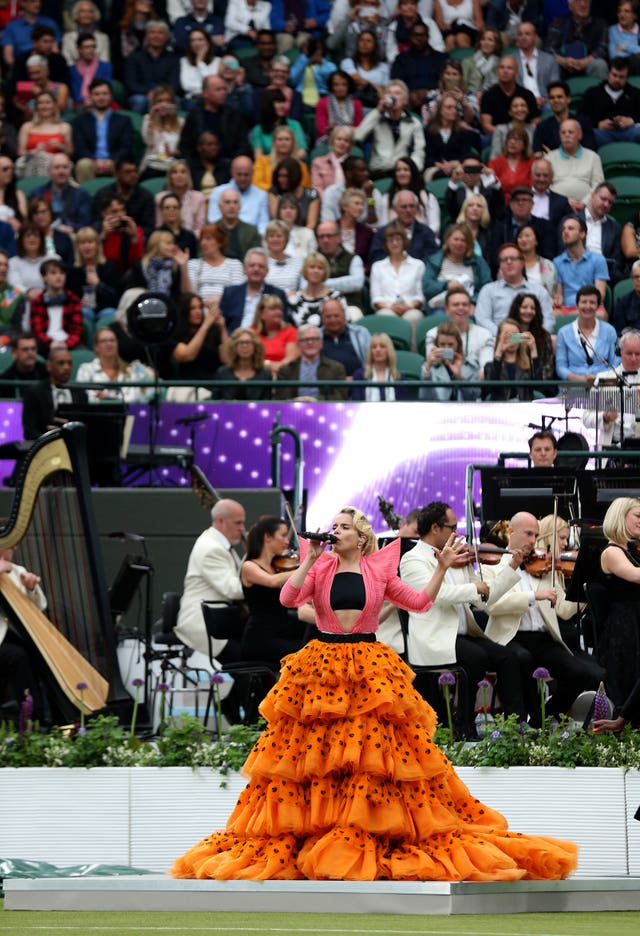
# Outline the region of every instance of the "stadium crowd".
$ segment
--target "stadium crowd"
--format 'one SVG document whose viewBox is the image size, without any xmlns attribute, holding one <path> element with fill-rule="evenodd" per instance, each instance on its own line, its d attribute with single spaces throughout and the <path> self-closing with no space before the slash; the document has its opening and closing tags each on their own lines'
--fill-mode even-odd
<svg viewBox="0 0 640 936">
<path fill-rule="evenodd" d="M 129 380 L 147 351 L 128 330 L 127 309 L 142 291 L 163 292 L 179 310 L 178 330 L 155 357 L 160 378 L 183 381 L 167 393 L 172 400 L 211 395 L 226 399 L 302 398 L 391 400 L 411 398 L 405 378 L 420 378 L 420 399 L 529 399 L 538 391 L 550 396 L 556 379 L 593 383 L 599 373 L 619 364 L 617 337 L 640 324 L 640 185 L 626 185 L 640 164 L 640 35 L 636 0 L 621 0 L 614 11 L 600 0 L 232 0 L 76 0 L 11 0 L 0 7 L 0 337 L 11 374 L 2 391 L 12 393 L 11 380 L 42 379 L 41 361 L 24 362 L 20 347 L 35 345 L 42 359 L 57 345 L 94 360 L 84 379 Z M 119 348 L 104 367 L 105 326 Z M 202 392 L 197 383 L 217 378 L 226 384 Z"/>
</svg>

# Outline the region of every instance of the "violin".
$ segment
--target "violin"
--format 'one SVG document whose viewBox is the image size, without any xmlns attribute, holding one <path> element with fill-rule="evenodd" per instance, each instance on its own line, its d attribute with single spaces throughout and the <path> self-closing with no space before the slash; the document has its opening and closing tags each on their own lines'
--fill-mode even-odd
<svg viewBox="0 0 640 936">
<path fill-rule="evenodd" d="M 275 572 L 285 572 L 294 571 L 299 567 L 300 563 L 299 554 L 294 550 L 287 550 L 287 551 L 274 557 L 272 561 L 272 567 Z"/>
<path fill-rule="evenodd" d="M 552 571 L 553 562 L 550 552 L 542 554 L 538 552 L 534 552 L 524 559 L 524 564 L 527 572 L 534 577 L 541 577 Z M 555 560 L 555 571 L 562 572 L 565 578 L 570 578 L 574 570 L 577 557 L 577 551 L 573 551 L 560 554 Z"/>
<path fill-rule="evenodd" d="M 478 547 L 478 562 L 485 565 L 497 565 L 501 560 L 503 555 L 510 553 L 510 549 L 495 546 L 490 544 L 480 544 Z"/>
</svg>

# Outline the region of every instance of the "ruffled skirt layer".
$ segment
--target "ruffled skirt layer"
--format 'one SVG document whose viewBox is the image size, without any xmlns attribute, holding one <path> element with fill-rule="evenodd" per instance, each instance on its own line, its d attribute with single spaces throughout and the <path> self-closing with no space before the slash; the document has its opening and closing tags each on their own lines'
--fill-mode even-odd
<svg viewBox="0 0 640 936">
<path fill-rule="evenodd" d="M 412 688 L 413 673 L 392 650 L 380 643 L 325 643 L 316 640 L 283 661 L 281 678 L 260 706 L 268 725 L 244 765 L 250 781 L 241 795 L 224 831 L 206 837 L 175 862 L 170 872 L 177 878 L 278 879 L 503 881 L 523 879 L 557 879 L 567 877 L 576 867 L 577 847 L 570 842 L 509 832 L 504 816 L 475 799 L 431 739 L 436 725 L 433 710 Z"/>
</svg>

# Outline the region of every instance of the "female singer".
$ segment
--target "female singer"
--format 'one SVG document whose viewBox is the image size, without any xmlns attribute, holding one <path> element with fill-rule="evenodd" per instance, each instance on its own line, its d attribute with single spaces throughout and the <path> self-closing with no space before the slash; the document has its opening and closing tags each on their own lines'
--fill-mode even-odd
<svg viewBox="0 0 640 936">
<path fill-rule="evenodd" d="M 266 516 L 257 521 L 249 530 L 247 541 L 247 553 L 241 571 L 241 580 L 249 612 L 243 636 L 243 659 L 264 660 L 279 669 L 281 659 L 288 654 L 298 651 L 303 645 L 303 625 L 292 626 L 287 609 L 280 603 L 280 590 L 296 570 L 276 571 L 273 564 L 277 557 L 283 555 L 289 548 L 289 536 L 287 524 L 277 516 Z"/>
<path fill-rule="evenodd" d="M 178 878 L 356 880 L 509 880 L 566 877 L 576 865 L 576 847 L 570 843 L 510 833 L 502 815 L 476 801 L 432 741 L 435 713 L 412 687 L 413 673 L 389 647 L 375 641 L 379 615 L 385 598 L 409 610 L 428 610 L 434 601 L 446 572 L 463 548 L 453 533 L 442 550 L 436 550 L 437 570 L 420 593 L 397 578 L 400 538 L 379 552 L 371 524 L 358 508 L 343 507 L 332 524 L 333 546 L 327 553 L 323 542 L 311 541 L 301 564 L 282 588 L 281 601 L 287 607 L 302 607 L 312 599 L 320 635 L 283 661 L 280 679 L 259 708 L 269 724 L 244 766 L 251 779 L 227 824 L 227 830 L 204 839 L 175 862 L 171 873 Z"/>
</svg>

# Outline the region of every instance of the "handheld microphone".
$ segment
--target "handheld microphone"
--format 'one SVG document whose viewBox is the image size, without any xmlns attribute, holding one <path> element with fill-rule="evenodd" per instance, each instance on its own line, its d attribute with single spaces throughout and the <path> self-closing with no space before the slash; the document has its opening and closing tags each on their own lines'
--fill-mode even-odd
<svg viewBox="0 0 640 936">
<path fill-rule="evenodd" d="M 326 543 L 324 542 L 332 543 L 332 544 L 337 542 L 337 538 L 331 533 L 315 532 L 310 532 L 301 532 L 297 534 L 298 536 L 312 541 Z"/>
<path fill-rule="evenodd" d="M 194 424 L 205 421 L 209 419 L 209 414 L 194 414 L 189 416 L 178 418 L 180 419 L 175 420 L 175 425 L 185 425 Z"/>
</svg>

